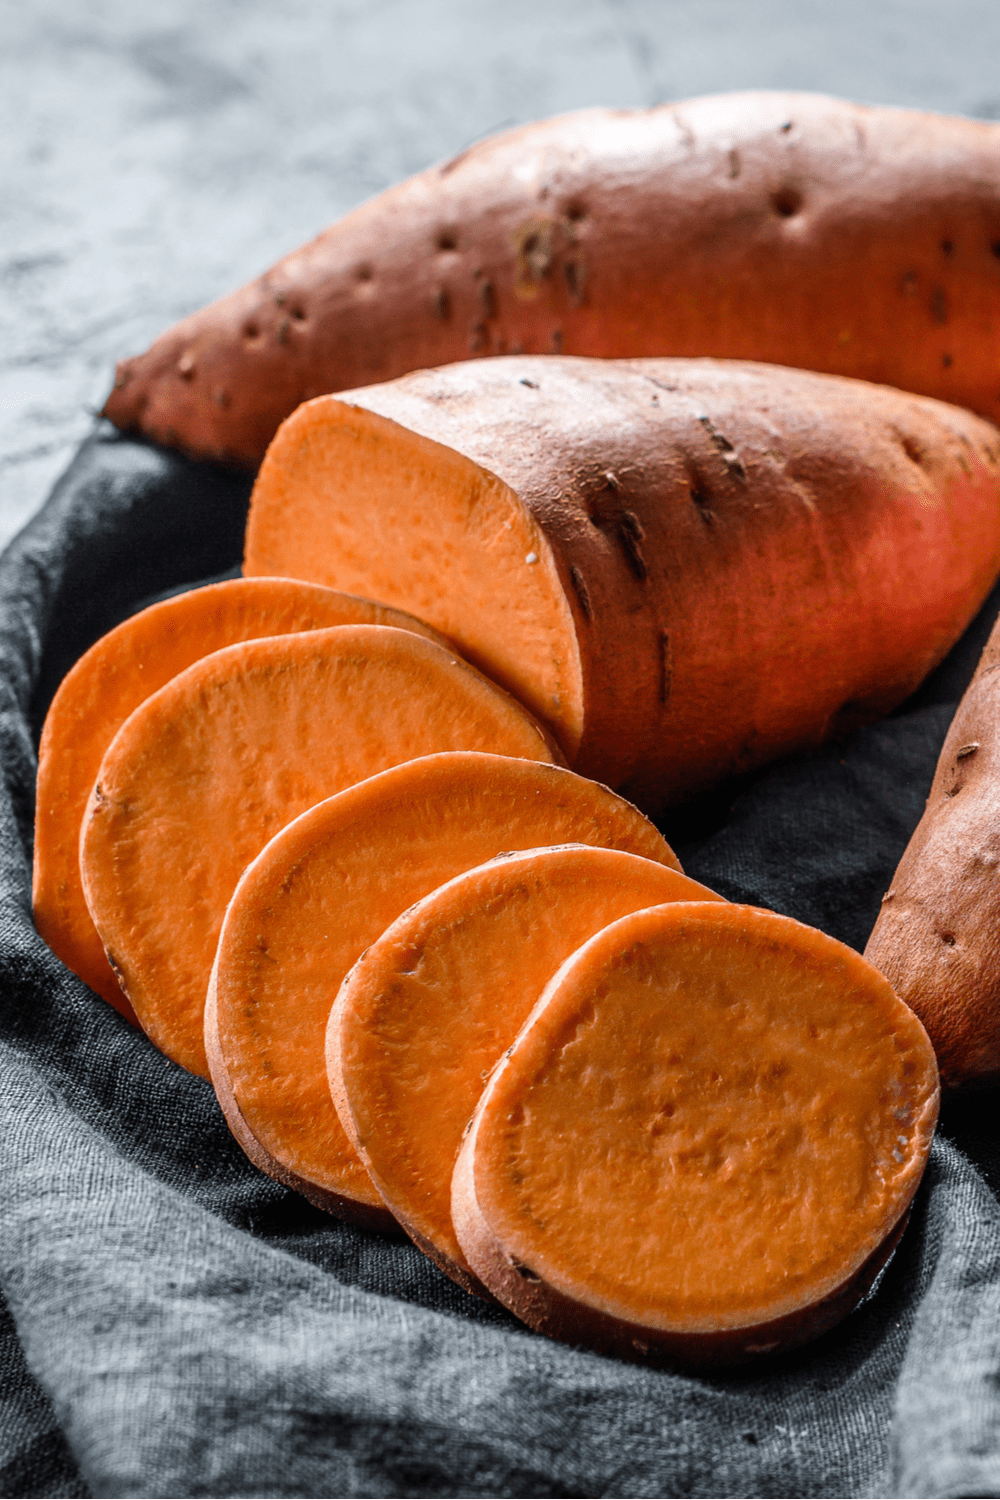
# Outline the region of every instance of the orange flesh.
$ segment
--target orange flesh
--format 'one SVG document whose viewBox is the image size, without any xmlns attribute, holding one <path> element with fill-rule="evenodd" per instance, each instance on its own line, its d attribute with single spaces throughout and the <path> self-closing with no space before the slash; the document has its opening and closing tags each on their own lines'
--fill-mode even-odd
<svg viewBox="0 0 1000 1500">
<path fill-rule="evenodd" d="M 463 873 L 405 912 L 363 955 L 344 981 L 331 1014 L 326 1044 L 330 1087 L 340 1117 L 378 1189 L 400 1223 L 443 1270 L 469 1289 L 481 1287 L 458 1243 L 451 1221 L 451 1179 L 464 1129 L 481 1094 L 485 1077 L 512 1041 L 560 964 L 594 933 L 629 912 L 671 901 L 722 900 L 672 869 L 618 850 L 572 846 L 526 851 Z"/>
<path fill-rule="evenodd" d="M 344 1131 L 331 1100 L 324 1057 L 325 1029 L 340 983 L 362 952 L 407 908 L 452 877 L 508 849 L 571 841 L 622 848 L 675 869 L 677 861 L 658 831 L 630 805 L 607 790 L 555 766 L 482 754 L 439 754 L 388 771 L 312 809 L 273 840 L 245 874 L 227 912 L 217 954 L 206 1021 L 206 1040 L 214 1083 L 238 1138 L 249 1131 L 274 1175 L 362 1204 L 381 1202 Z"/>
<path fill-rule="evenodd" d="M 277 573 L 311 577 L 322 583 L 350 590 L 363 580 L 365 592 L 396 606 L 410 609 L 445 633 L 471 661 L 495 679 L 552 729 L 569 761 L 573 759 L 583 728 L 582 673 L 574 623 L 548 540 L 519 497 L 496 476 L 463 455 L 376 414 L 327 396 L 304 404 L 282 428 L 267 453 L 256 482 L 247 526 L 244 571 L 248 576 Z M 367 517 L 362 536 L 358 528 L 359 512 Z M 489 593 L 490 609 L 483 613 L 483 592 Z"/>
<path fill-rule="evenodd" d="M 906 1211 L 924 1168 L 937 1112 L 937 1075 L 932 1050 L 920 1023 L 869 964 L 833 940 L 787 919 L 748 907 L 678 905 L 629 916 L 600 933 L 564 964 L 485 1093 L 456 1170 L 453 1206 L 459 1238 L 477 1272 L 494 1285 L 468 1208 L 473 1196 L 485 1232 L 509 1265 L 512 1258 L 587 1316 L 595 1311 L 629 1327 L 703 1335 L 756 1326 L 808 1309 L 842 1285 L 887 1237 Z"/>
<path fill-rule="evenodd" d="M 109 962 L 84 900 L 79 871 L 80 824 L 104 754 L 123 722 L 143 701 L 183 670 L 211 652 L 242 640 L 347 624 L 388 624 L 440 640 L 436 633 L 411 617 L 369 601 L 285 578 L 234 579 L 191 591 L 148 607 L 108 633 L 84 654 L 63 680 L 48 711 L 40 742 L 36 800 L 33 889 L 34 920 L 41 936 L 68 967 L 134 1023 L 134 1013 Z"/>
<path fill-rule="evenodd" d="M 215 653 L 180 674 L 131 714 L 106 754 L 83 822 L 80 869 L 90 913 L 144 1029 L 168 1057 L 207 1077 L 202 1028 L 206 989 L 225 908 L 244 868 L 279 829 L 316 802 L 395 764 L 438 750 L 478 749 L 549 761 L 553 754 L 536 723 L 506 695 L 441 646 L 409 632 L 380 626 L 347 626 L 245 642 Z"/>
</svg>

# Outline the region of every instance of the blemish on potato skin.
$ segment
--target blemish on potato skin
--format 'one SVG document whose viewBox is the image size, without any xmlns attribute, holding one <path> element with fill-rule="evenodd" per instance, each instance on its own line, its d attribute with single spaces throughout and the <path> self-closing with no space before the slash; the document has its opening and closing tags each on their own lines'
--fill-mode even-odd
<svg viewBox="0 0 1000 1500">
<path fill-rule="evenodd" d="M 582 612 L 588 623 L 593 619 L 593 609 L 588 587 L 581 571 L 576 565 L 571 565 L 570 570 L 570 578 Z"/>
</svg>

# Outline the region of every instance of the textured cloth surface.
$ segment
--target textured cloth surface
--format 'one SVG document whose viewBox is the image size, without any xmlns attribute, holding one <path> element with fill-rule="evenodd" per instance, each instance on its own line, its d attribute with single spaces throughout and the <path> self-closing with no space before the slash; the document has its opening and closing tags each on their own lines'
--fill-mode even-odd
<svg viewBox="0 0 1000 1500">
<path fill-rule="evenodd" d="M 169 1063 L 56 960 L 33 930 L 30 908 L 30 854 L 36 738 L 50 696 L 64 670 L 97 635 L 157 593 L 223 572 L 238 563 L 249 481 L 98 430 L 44 508 L 0 562 L 0 1288 L 0 1493 L 7 1495 L 180 1496 L 935 1496 L 1000 1495 L 1000 1173 L 994 1091 L 949 1106 L 907 1234 L 871 1297 L 835 1331 L 805 1350 L 747 1372 L 706 1377 L 640 1369 L 547 1341 L 456 1288 L 406 1242 L 351 1230 L 251 1168 L 229 1135 L 208 1085 Z M 821 754 L 767 770 L 732 797 L 709 799 L 667 826 L 689 873 L 731 897 L 773 907 L 860 947 L 925 798 L 940 743 L 999 600 L 995 597 L 946 663 L 898 714 Z"/>
</svg>

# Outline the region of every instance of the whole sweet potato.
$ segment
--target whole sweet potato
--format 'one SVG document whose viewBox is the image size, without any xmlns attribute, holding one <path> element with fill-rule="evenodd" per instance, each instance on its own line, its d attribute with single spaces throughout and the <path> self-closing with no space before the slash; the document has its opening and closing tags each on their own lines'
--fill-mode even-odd
<svg viewBox="0 0 1000 1500">
<path fill-rule="evenodd" d="M 702 355 L 760 360 L 860 377 L 943 398 L 1000 418 L 996 354 L 1000 330 L 1000 125 L 896 109 L 870 108 L 809 94 L 747 93 L 703 98 L 642 111 L 592 109 L 503 133 L 379 195 L 248 285 L 169 329 L 143 356 L 122 363 L 104 413 L 119 426 L 203 456 L 257 465 L 279 424 L 304 398 L 389 379 L 418 368 L 491 354 L 560 352 L 593 356 Z"/>
<path fill-rule="evenodd" d="M 298 577 L 381 600 L 430 623 L 549 726 L 573 768 L 618 788 L 648 811 L 887 712 L 910 693 L 963 630 L 1000 568 L 1000 433 L 967 411 L 883 387 L 797 370 L 713 360 L 613 361 L 521 356 L 467 362 L 305 404 L 282 426 L 260 470 L 251 503 L 244 567 L 247 574 Z"/>
<path fill-rule="evenodd" d="M 936 1050 L 943 1085 L 950 1088 L 1000 1079 L 1000 818 L 998 804 L 1000 757 L 996 726 L 1000 710 L 1000 621 L 992 633 L 946 737 L 924 813 L 895 874 L 866 949 L 866 957 L 884 973 L 898 993 L 920 1017 Z"/>
</svg>

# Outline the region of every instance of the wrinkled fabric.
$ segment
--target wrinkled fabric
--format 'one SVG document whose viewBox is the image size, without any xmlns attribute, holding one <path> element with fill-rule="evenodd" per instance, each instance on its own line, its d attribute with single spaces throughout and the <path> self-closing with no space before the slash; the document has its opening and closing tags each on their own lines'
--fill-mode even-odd
<svg viewBox="0 0 1000 1500">
<path fill-rule="evenodd" d="M 231 1139 L 209 1085 L 171 1064 L 58 962 L 33 930 L 30 903 L 31 829 L 38 730 L 59 677 L 96 636 L 154 596 L 237 566 L 250 484 L 246 476 L 191 462 L 98 429 L 40 513 L 0 561 L 0 1391 L 0 1494 L 77 1496 L 1000 1496 L 1000 1211 L 995 1090 L 949 1103 L 905 1238 L 869 1298 L 840 1327 L 804 1350 L 741 1372 L 706 1376 L 646 1370 L 548 1341 L 458 1289 L 403 1239 L 364 1233 L 326 1216 L 252 1168 Z M 784 911 L 860 948 L 925 799 L 941 741 L 998 605 L 998 593 L 926 686 L 894 716 L 819 754 L 787 763 L 674 816 L 665 826 L 690 874 L 730 897 Z"/>
</svg>

